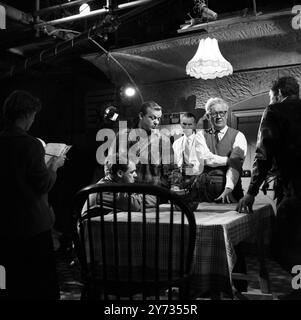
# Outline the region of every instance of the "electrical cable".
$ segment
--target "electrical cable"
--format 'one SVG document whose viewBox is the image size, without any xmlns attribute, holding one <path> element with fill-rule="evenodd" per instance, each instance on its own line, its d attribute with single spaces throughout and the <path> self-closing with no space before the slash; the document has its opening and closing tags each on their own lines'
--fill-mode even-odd
<svg viewBox="0 0 301 320">
<path fill-rule="evenodd" d="M 109 57 L 122 69 L 130 81 L 131 83 L 135 88 L 138 93 L 140 99 L 142 104 L 144 100 L 142 95 L 138 87 L 133 79 L 124 66 L 108 51 L 103 47 L 96 41 L 89 36 L 88 35 L 88 39 L 94 43 L 97 46 Z"/>
</svg>

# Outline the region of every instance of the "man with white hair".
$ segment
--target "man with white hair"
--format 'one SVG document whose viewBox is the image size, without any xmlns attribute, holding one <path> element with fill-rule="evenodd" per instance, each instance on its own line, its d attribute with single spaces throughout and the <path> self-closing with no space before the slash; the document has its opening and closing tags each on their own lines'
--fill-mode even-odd
<svg viewBox="0 0 301 320">
<path fill-rule="evenodd" d="M 243 192 L 241 184 L 241 179 L 242 167 L 247 151 L 247 142 L 243 133 L 227 126 L 227 119 L 229 106 L 222 98 L 212 98 L 207 101 L 205 107 L 207 117 L 211 124 L 211 128 L 207 130 L 200 130 L 196 136 L 196 143 L 198 155 L 204 159 L 204 173 L 208 183 L 209 188 L 203 190 L 205 199 L 202 201 L 220 201 L 224 203 L 231 203 L 236 202 L 243 197 Z"/>
<path fill-rule="evenodd" d="M 243 192 L 241 182 L 242 167 L 247 151 L 247 142 L 245 136 L 239 131 L 227 126 L 227 119 L 229 107 L 227 103 L 222 98 L 212 98 L 207 101 L 205 107 L 207 117 L 211 124 L 211 128 L 207 130 L 200 130 L 196 136 L 196 144 L 199 157 L 203 157 L 205 166 L 199 183 L 200 189 L 199 191 L 201 199 L 203 197 L 203 201 L 220 201 L 224 203 L 231 203 L 236 202 L 243 197 Z M 237 257 L 237 262 L 232 271 L 242 273 L 246 273 L 246 265 L 243 251 L 240 244 L 234 247 Z M 247 281 L 243 280 L 233 280 L 234 287 L 239 291 L 242 292 L 247 290 Z"/>
</svg>

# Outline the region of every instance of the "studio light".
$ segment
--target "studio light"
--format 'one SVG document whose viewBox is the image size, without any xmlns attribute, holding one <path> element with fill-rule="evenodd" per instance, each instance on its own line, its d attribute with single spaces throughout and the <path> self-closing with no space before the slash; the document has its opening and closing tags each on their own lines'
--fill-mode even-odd
<svg viewBox="0 0 301 320">
<path fill-rule="evenodd" d="M 135 88 L 131 87 L 125 87 L 124 89 L 124 93 L 126 97 L 133 97 L 136 93 L 136 92 Z"/>
<path fill-rule="evenodd" d="M 194 0 L 195 5 L 194 6 L 194 10 L 200 18 L 202 18 L 208 20 L 216 20 L 218 15 L 217 13 L 210 9 L 208 7 L 204 0 Z"/>
<path fill-rule="evenodd" d="M 88 14 L 90 11 L 90 7 L 87 3 L 83 3 L 79 8 L 79 13 L 83 15 Z"/>
</svg>

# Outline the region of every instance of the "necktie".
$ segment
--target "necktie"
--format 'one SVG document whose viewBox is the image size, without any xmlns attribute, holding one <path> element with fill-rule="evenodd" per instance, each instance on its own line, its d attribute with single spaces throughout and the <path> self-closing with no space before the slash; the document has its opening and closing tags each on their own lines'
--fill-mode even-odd
<svg viewBox="0 0 301 320">
<path fill-rule="evenodd" d="M 185 164 L 189 164 L 189 160 L 190 148 L 190 143 L 189 139 L 186 139 L 186 141 L 184 151 L 184 162 Z"/>
<path fill-rule="evenodd" d="M 218 135 L 220 132 L 220 130 L 215 130 L 214 134 L 215 138 L 215 140 L 216 146 L 218 144 L 220 140 L 219 139 Z"/>
</svg>

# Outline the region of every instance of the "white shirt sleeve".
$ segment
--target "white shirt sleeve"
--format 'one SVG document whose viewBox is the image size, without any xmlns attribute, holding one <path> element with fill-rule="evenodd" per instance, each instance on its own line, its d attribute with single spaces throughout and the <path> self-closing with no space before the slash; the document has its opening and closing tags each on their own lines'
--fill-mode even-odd
<svg viewBox="0 0 301 320">
<path fill-rule="evenodd" d="M 202 130 L 198 131 L 195 138 L 196 154 L 198 158 L 198 159 L 202 159 L 204 160 L 204 164 L 211 167 L 225 166 L 227 163 L 228 158 L 229 157 L 216 155 L 211 152 L 208 147 L 204 136 Z"/>
<path fill-rule="evenodd" d="M 244 161 L 247 153 L 247 141 L 243 133 L 239 132 L 238 133 L 233 144 L 232 156 L 234 155 L 235 157 L 240 158 Z M 233 190 L 239 178 L 239 173 L 236 169 L 229 167 L 226 174 L 226 185 L 225 187 Z"/>
<path fill-rule="evenodd" d="M 174 162 L 179 168 L 181 165 L 181 160 L 179 146 L 179 142 L 176 141 L 178 140 L 174 141 L 173 145 L 172 145 L 174 156 Z M 179 139 L 181 139 L 180 137 Z"/>
<path fill-rule="evenodd" d="M 233 190 L 235 186 L 238 181 L 239 177 L 239 173 L 236 169 L 229 167 L 226 173 L 226 183 L 225 188 L 231 188 L 229 189 Z"/>
</svg>

